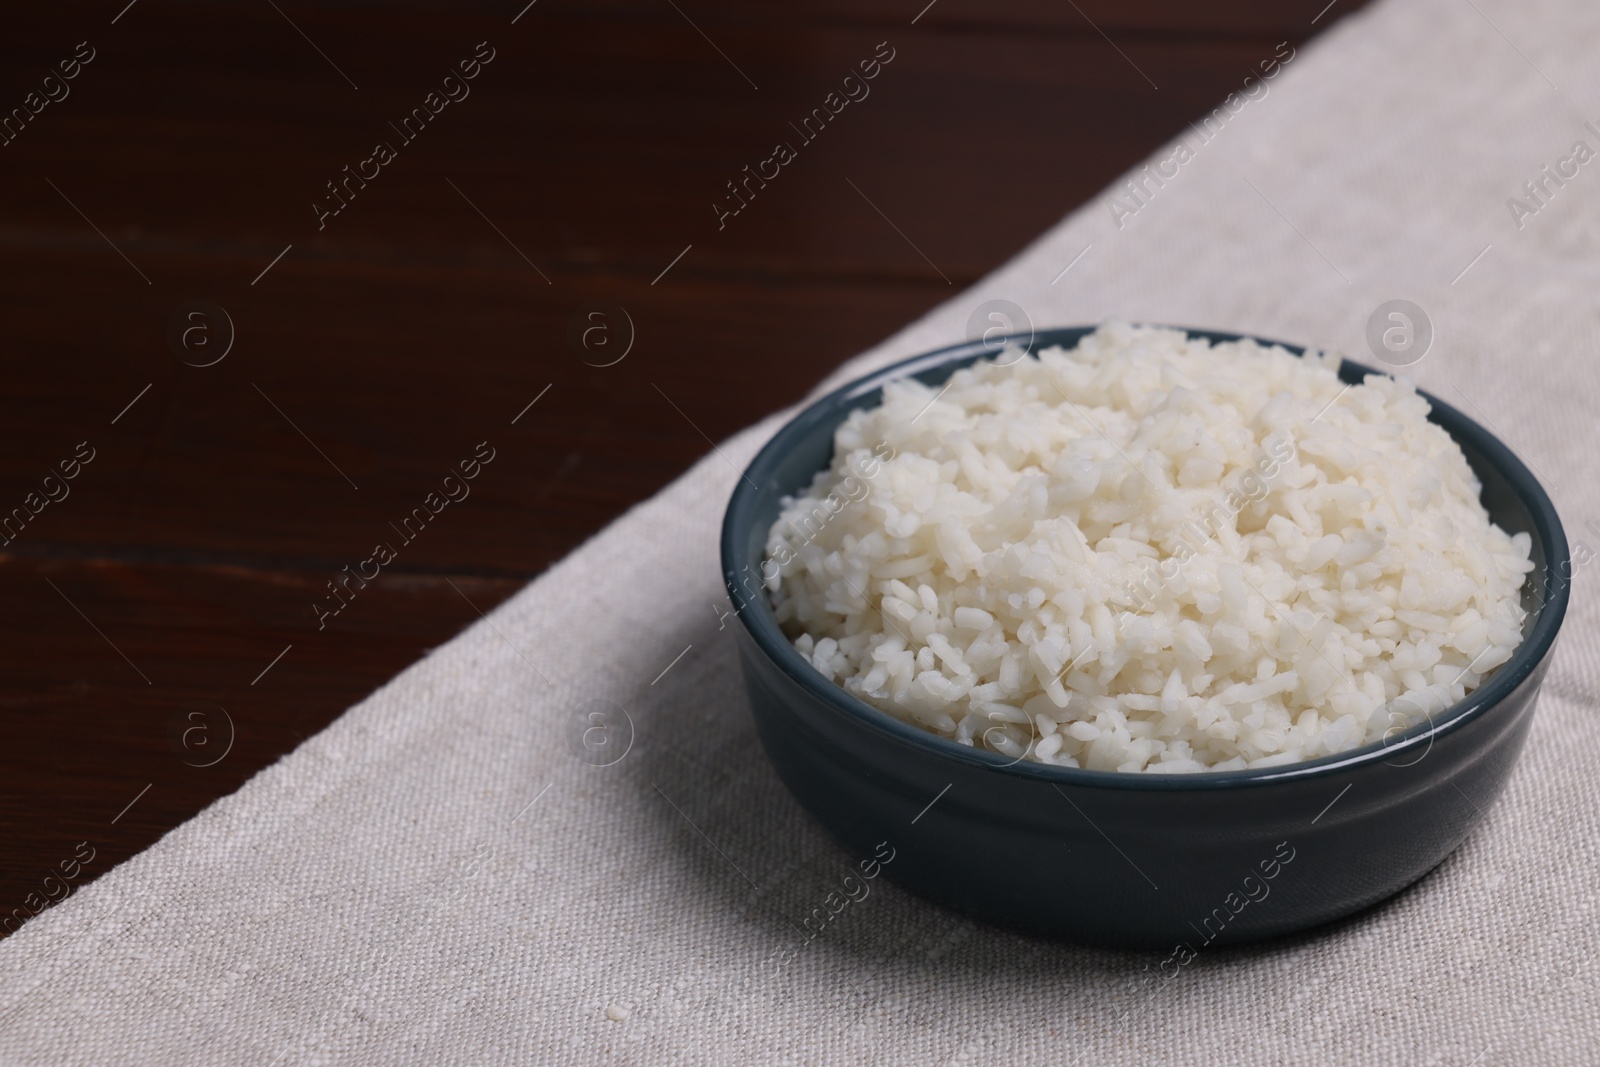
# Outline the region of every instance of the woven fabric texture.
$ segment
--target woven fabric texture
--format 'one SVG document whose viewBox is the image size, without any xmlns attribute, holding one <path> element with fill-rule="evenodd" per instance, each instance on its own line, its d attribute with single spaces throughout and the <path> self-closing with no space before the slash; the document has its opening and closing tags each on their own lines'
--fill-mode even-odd
<svg viewBox="0 0 1600 1067">
<path fill-rule="evenodd" d="M 763 758 L 745 705 L 716 551 L 721 513 L 741 467 L 786 416 L 780 412 L 738 434 L 462 635 L 412 667 L 240 789 L 0 944 L 0 1061 L 8 1064 L 773 1063 L 1593 1064 L 1600 1056 L 1600 723 L 1600 626 L 1588 567 L 1575 574 L 1573 602 L 1524 757 L 1504 798 L 1457 853 L 1400 898 L 1332 927 L 1274 943 L 1204 953 L 1172 980 L 1144 981 L 1163 954 L 1087 950 L 1000 933 L 918 900 L 881 879 L 783 967 L 770 962 L 854 862 L 796 805 Z M 1575 543 L 1600 546 L 1600 491 L 1591 477 L 1600 375 L 1600 163 L 1583 166 L 1528 213 L 1507 204 L 1582 141 L 1600 151 L 1600 7 L 1587 0 L 1385 0 L 1303 48 L 1211 138 L 1190 130 L 1178 172 L 1118 210 L 1108 189 L 979 284 L 837 371 L 820 390 L 907 355 L 963 339 L 972 311 L 989 298 L 1015 301 L 1041 326 L 1125 319 L 1237 330 L 1336 349 L 1367 362 L 1366 319 L 1386 299 L 1412 299 L 1432 317 L 1433 348 L 1408 374 L 1496 430 L 1542 474 Z M 614 701 L 633 723 L 628 754 L 603 768 L 575 758 L 571 743 L 589 701 Z"/>
</svg>

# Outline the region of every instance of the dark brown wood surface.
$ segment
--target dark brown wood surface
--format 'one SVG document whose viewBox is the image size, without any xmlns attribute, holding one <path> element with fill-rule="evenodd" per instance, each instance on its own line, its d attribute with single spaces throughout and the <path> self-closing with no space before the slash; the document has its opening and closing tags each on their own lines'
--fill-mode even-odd
<svg viewBox="0 0 1600 1067">
<path fill-rule="evenodd" d="M 708 445 L 800 396 L 826 372 L 992 269 L 1218 101 L 1283 39 L 1298 43 L 1360 5 L 1354 0 L 1226 0 L 1222 2 L 815 0 L 785 6 L 726 0 L 365 4 L 108 2 L 5 6 L 0 25 L 0 237 L 5 416 L 0 425 L 0 712 L 0 914 L 7 928 L 137 852 L 280 756 L 690 465 Z M 494 460 L 339 615 L 318 622 L 330 579 L 363 559 L 483 441 Z M 794 128 L 864 61 L 893 52 L 866 90 L 808 144 Z M 797 156 L 721 226 L 712 205 L 784 141 Z M 493 54 L 409 142 L 395 129 L 463 60 Z M 604 330 L 575 345 L 573 321 L 598 303 Z M 376 176 L 344 186 L 342 211 L 326 186 L 350 169 Z M 395 150 L 386 164 L 364 164 L 379 141 Z"/>
</svg>

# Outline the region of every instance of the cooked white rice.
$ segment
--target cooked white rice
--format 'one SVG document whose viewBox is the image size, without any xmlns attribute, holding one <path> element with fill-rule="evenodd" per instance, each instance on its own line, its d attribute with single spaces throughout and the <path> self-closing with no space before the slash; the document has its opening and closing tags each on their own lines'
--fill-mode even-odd
<svg viewBox="0 0 1600 1067">
<path fill-rule="evenodd" d="M 855 412 L 836 430 L 834 460 L 803 495 L 787 500 L 769 535 L 765 575 L 779 621 L 814 668 L 852 694 L 901 719 L 962 743 L 1055 765 L 1122 771 L 1187 772 L 1275 766 L 1339 752 L 1386 737 L 1462 699 L 1520 643 L 1530 538 L 1494 527 L 1479 500 L 1480 485 L 1455 442 L 1426 418 L 1430 407 L 1410 385 L 1377 374 L 1350 388 L 1337 379 L 1338 358 L 1242 342 L 1212 345 L 1171 330 L 1107 324 L 1070 351 L 1010 352 L 957 373 L 939 390 L 908 379 L 887 384 L 881 407 Z"/>
</svg>

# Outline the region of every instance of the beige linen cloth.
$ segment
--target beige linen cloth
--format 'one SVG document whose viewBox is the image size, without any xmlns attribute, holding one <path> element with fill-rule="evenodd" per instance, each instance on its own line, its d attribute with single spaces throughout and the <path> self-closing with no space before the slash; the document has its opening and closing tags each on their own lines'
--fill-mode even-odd
<svg viewBox="0 0 1600 1067">
<path fill-rule="evenodd" d="M 854 863 L 788 796 L 759 749 L 742 692 L 716 550 L 720 518 L 737 473 L 787 412 L 740 433 L 457 639 L 410 668 L 277 765 L 0 944 L 0 1063 L 102 1064 L 655 1063 L 1389 1063 L 1455 1065 L 1600 1062 L 1600 722 L 1594 566 L 1577 571 L 1571 610 L 1523 760 L 1501 802 L 1455 856 L 1400 898 L 1330 928 L 1260 946 L 1205 951 L 1174 980 L 1146 981 L 1165 954 L 1094 951 L 1002 934 L 920 901 L 882 879 L 784 966 L 771 962 Z M 1437 335 L 1415 379 L 1493 427 L 1542 473 L 1574 540 L 1600 546 L 1600 496 L 1593 478 L 1600 316 L 1600 160 L 1531 201 L 1522 186 L 1571 156 L 1576 141 L 1600 151 L 1600 6 L 1589 0 L 1386 0 L 1304 49 L 1208 143 L 1186 132 L 1193 156 L 1131 215 L 1102 198 L 1078 211 L 989 278 L 838 371 L 830 383 L 962 337 L 973 309 L 992 297 L 1016 301 L 1041 325 L 1131 319 L 1241 330 L 1331 347 L 1368 362 L 1365 321 L 1382 301 L 1407 297 L 1429 312 Z M 598 699 L 624 707 L 634 727 L 631 750 L 612 766 L 592 766 L 572 754 L 584 707 Z"/>
</svg>

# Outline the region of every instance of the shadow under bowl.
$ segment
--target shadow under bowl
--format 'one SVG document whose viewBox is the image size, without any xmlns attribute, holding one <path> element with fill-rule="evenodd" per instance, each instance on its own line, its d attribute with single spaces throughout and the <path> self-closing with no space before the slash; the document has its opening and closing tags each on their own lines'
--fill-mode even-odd
<svg viewBox="0 0 1600 1067">
<path fill-rule="evenodd" d="M 740 657 L 758 735 L 778 774 L 800 802 L 852 852 L 893 856 L 882 870 L 912 892 L 991 924 L 1087 944 L 1173 948 L 1176 952 L 1291 933 L 1346 916 L 1397 893 L 1436 866 L 1460 844 L 1500 795 L 1522 747 L 1568 600 L 1570 563 L 1564 531 L 1548 495 L 1513 452 L 1484 428 L 1430 395 L 1431 419 L 1454 437 L 1483 485 L 1482 503 L 1501 529 L 1531 534 L 1534 569 L 1523 589 L 1525 638 L 1512 657 L 1461 702 L 1394 738 L 1333 756 L 1267 769 L 1170 775 L 1105 772 L 1016 761 L 923 731 L 859 700 L 816 671 L 781 632 L 760 579 L 767 535 L 784 497 L 802 491 L 832 459 L 834 432 L 850 411 L 879 405 L 884 381 L 911 376 L 936 387 L 958 369 L 997 351 L 994 341 L 957 345 L 905 361 L 839 389 L 805 408 L 760 451 L 738 483 L 725 514 L 721 548 L 725 579 L 738 614 Z M 1029 350 L 1073 346 L 1094 328 L 1073 326 L 1006 339 Z M 1346 360 L 1339 376 L 1353 384 L 1375 371 Z M 1188 329 L 1187 334 L 1215 342 L 1242 340 L 1243 335 Z"/>
</svg>

